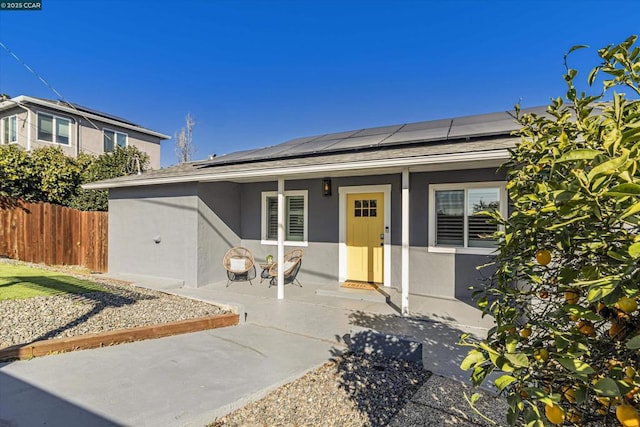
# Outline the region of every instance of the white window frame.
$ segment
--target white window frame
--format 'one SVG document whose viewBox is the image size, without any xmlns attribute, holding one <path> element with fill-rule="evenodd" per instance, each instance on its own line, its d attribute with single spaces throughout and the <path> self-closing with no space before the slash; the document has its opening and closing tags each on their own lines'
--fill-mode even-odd
<svg viewBox="0 0 640 427">
<path fill-rule="evenodd" d="M 36 119 L 36 138 L 39 142 L 51 144 L 55 144 L 63 146 L 68 147 L 72 146 L 72 126 L 73 120 L 67 117 L 59 116 L 54 114 L 42 112 L 38 111 Z M 39 126 L 39 119 L 40 115 L 50 117 L 52 118 L 52 141 L 43 140 L 39 139 L 39 135 L 40 131 Z M 68 143 L 57 142 L 57 134 L 56 129 L 58 120 L 64 120 L 68 122 L 69 135 L 68 136 Z"/>
<path fill-rule="evenodd" d="M 107 153 L 108 152 L 114 152 L 116 148 L 117 144 L 117 136 L 118 134 L 126 136 L 125 137 L 125 146 L 124 148 L 128 147 L 129 143 L 128 139 L 129 135 L 127 133 L 108 128 L 103 128 L 102 131 L 103 152 Z M 113 147 L 112 147 L 111 151 L 104 151 L 104 145 L 105 131 L 112 132 L 114 133 Z"/>
<path fill-rule="evenodd" d="M 496 248 L 490 248 L 468 247 L 467 203 L 467 195 L 469 189 L 480 188 L 499 188 L 499 193 L 500 211 L 503 217 L 506 217 L 508 210 L 508 202 L 506 186 L 506 182 L 500 181 L 490 181 L 486 182 L 469 182 L 461 183 L 433 184 L 429 185 L 428 216 L 429 225 L 428 229 L 429 235 L 429 242 L 428 251 L 435 253 L 443 253 L 488 255 L 496 253 Z M 435 197 L 436 191 L 445 191 L 447 190 L 464 190 L 464 246 L 436 246 L 436 210 Z M 500 225 L 499 230 L 503 229 Z"/>
<path fill-rule="evenodd" d="M 13 144 L 17 144 L 19 136 L 18 131 L 18 115 L 12 115 L 10 116 L 2 117 L 0 120 L 0 135 L 1 143 L 5 145 Z M 11 134 L 11 128 L 10 124 L 12 119 L 16 120 L 15 121 L 15 140 L 11 140 L 9 136 L 9 140 L 5 140 L 5 129 L 8 123 L 9 125 L 9 135 Z"/>
<path fill-rule="evenodd" d="M 287 246 L 297 246 L 308 247 L 308 190 L 290 190 L 284 192 L 284 199 L 286 204 L 286 198 L 290 196 L 303 196 L 304 200 L 304 222 L 303 241 L 291 241 L 285 240 L 284 243 Z M 268 197 L 277 197 L 277 191 L 270 191 L 268 192 L 262 192 L 261 211 L 261 244 L 266 245 L 277 245 L 277 240 L 271 240 L 267 239 L 267 233 L 268 229 L 267 224 L 268 207 L 267 202 Z M 287 219 L 285 217 L 285 224 L 287 223 Z M 285 236 L 287 234 L 285 229 Z"/>
</svg>

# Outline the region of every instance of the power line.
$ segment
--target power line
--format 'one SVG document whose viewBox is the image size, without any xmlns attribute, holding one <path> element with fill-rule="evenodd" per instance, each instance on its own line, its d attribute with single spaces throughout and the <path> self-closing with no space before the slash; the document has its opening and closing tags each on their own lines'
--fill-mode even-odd
<svg viewBox="0 0 640 427">
<path fill-rule="evenodd" d="M 31 67 L 6 46 L 1 40 L 0 42 L 0 46 L 19 63 L 23 66 L 39 80 L 49 89 L 62 101 L 70 107 L 77 112 L 78 115 L 82 117 L 90 123 L 96 130 L 101 130 L 98 126 L 81 111 L 75 107 L 75 105 L 70 102 L 58 91 Z"/>
</svg>

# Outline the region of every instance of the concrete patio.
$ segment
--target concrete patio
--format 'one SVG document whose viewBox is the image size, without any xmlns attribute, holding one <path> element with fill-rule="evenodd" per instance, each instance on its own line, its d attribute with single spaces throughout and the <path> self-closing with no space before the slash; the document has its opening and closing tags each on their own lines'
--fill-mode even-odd
<svg viewBox="0 0 640 427">
<path fill-rule="evenodd" d="M 422 343 L 424 368 L 449 378 L 466 380 L 468 375 L 457 368 L 466 351 L 455 345 L 462 331 L 455 327 L 420 316 L 401 318 L 393 301 L 397 295 L 390 291 L 390 303 L 373 294 L 344 298 L 330 294 L 338 291 L 337 284 L 286 286 L 284 300 L 276 300 L 276 288 L 255 280 L 253 287 L 247 282 L 234 283 L 227 287 L 222 283 L 199 288 L 183 288 L 177 282 L 118 277 L 134 281 L 138 285 L 180 295 L 237 307 L 241 314 L 241 324 L 237 326 L 85 351 L 64 354 L 0 365 L 0 425 L 68 425 L 71 419 L 85 425 L 181 426 L 186 425 L 203 425 L 228 412 L 262 396 L 327 361 L 332 355 L 345 349 L 345 341 L 351 333 L 368 330 L 405 336 Z M 315 291 L 326 288 L 327 295 Z"/>
</svg>

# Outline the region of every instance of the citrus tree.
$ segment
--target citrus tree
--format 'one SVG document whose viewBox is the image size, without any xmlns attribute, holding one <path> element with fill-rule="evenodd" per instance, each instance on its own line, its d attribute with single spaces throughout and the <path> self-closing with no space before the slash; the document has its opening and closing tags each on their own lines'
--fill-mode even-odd
<svg viewBox="0 0 640 427">
<path fill-rule="evenodd" d="M 567 65 L 564 77 L 568 88 L 565 96 L 552 101 L 544 115 L 518 114 L 521 140 L 513 150 L 505 166 L 511 203 L 509 216 L 503 219 L 497 212 L 486 212 L 502 226 L 498 234 L 500 241 L 491 276 L 485 285 L 474 292 L 480 308 L 496 320 L 485 341 L 475 341 L 464 335 L 460 343 L 471 347 L 461 367 L 471 371 L 471 380 L 478 386 L 491 374 L 495 385 L 508 399 L 507 422 L 512 425 L 571 425 L 640 426 L 640 315 L 637 308 L 640 295 L 640 100 L 640 48 L 636 46 L 636 35 L 619 44 L 597 50 L 601 63 L 588 74 L 587 82 L 592 88 L 602 86 L 602 92 L 589 94 L 576 89 L 578 72 Z M 565 63 L 572 52 L 585 46 L 575 46 L 565 57 Z"/>
</svg>

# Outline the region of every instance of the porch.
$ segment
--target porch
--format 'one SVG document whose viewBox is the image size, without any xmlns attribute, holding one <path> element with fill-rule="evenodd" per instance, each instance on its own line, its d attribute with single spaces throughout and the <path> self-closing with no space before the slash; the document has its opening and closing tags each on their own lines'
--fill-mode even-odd
<svg viewBox="0 0 640 427">
<path fill-rule="evenodd" d="M 307 307 L 313 310 L 325 310 L 327 315 L 334 311 L 349 313 L 373 313 L 385 316 L 402 317 L 401 306 L 402 293 L 398 288 L 381 286 L 376 290 L 364 290 L 343 288 L 338 281 L 302 281 L 302 287 L 291 284 L 284 285 L 285 299 L 279 299 L 277 286 L 269 286 L 268 280 L 260 283 L 260 276 L 253 280 L 253 286 L 248 281 L 234 282 L 227 286 L 227 281 L 221 281 L 198 287 L 186 287 L 182 281 L 134 275 L 115 274 L 108 277 L 129 281 L 136 285 L 231 307 L 240 314 L 240 323 L 257 322 L 263 325 L 271 323 L 279 313 L 288 312 L 281 306 L 291 304 L 297 307 Z M 442 323 L 461 331 L 484 337 L 493 324 L 490 318 L 481 319 L 480 312 L 471 301 L 462 301 L 458 299 L 409 294 L 411 312 L 406 316 L 409 322 L 416 319 Z M 302 334 L 315 333 L 316 324 L 305 325 L 309 320 L 305 313 L 305 309 L 301 309 L 299 318 L 286 319 L 287 327 L 300 328 L 298 332 Z M 380 329 L 366 321 L 368 327 L 384 332 L 384 328 Z M 326 339 L 335 341 L 335 334 L 329 334 Z M 395 331 L 387 330 L 391 333 L 403 334 L 402 330 Z"/>
</svg>

